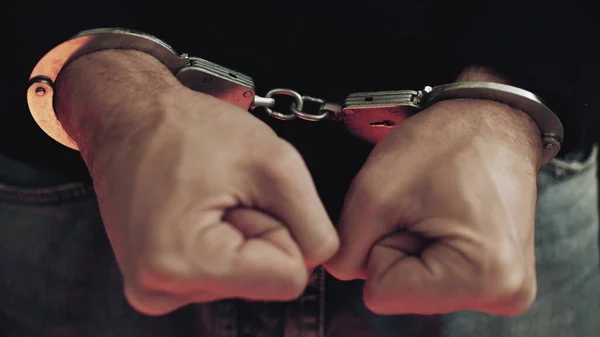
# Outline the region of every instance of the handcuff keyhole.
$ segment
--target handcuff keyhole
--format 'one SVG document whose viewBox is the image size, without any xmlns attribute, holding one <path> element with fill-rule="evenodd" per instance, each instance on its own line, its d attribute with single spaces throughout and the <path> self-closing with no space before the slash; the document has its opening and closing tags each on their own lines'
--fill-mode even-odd
<svg viewBox="0 0 600 337">
<path fill-rule="evenodd" d="M 237 78 L 237 75 L 233 73 L 231 73 L 230 71 L 229 76 L 233 78 Z"/>
<path fill-rule="evenodd" d="M 366 98 L 365 96 L 364 101 L 368 102 L 372 102 L 373 101 L 373 97 L 371 96 L 367 97 Z"/>
<path fill-rule="evenodd" d="M 396 124 L 393 121 L 389 120 L 386 120 L 382 121 L 372 122 L 369 124 L 373 127 L 392 127 Z"/>
</svg>

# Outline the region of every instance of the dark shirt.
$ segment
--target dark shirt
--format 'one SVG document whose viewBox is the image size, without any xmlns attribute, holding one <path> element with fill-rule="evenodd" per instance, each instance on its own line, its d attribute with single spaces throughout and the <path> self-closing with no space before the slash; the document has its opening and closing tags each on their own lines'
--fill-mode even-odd
<svg viewBox="0 0 600 337">
<path fill-rule="evenodd" d="M 305 94 L 339 102 L 349 93 L 359 91 L 413 89 L 452 82 L 464 66 L 475 64 L 488 66 L 509 78 L 512 83 L 540 95 L 560 117 L 566 129 L 565 150 L 588 144 L 594 139 L 589 135 L 600 107 L 600 95 L 596 80 L 600 78 L 598 26 L 593 23 L 591 5 L 574 2 L 557 2 L 538 0 L 435 1 L 331 0 L 327 1 L 301 0 L 161 2 L 108 0 L 91 2 L 70 1 L 34 1 L 3 1 L 0 5 L 0 63 L 3 67 L 0 83 L 0 152 L 11 157 L 79 179 L 87 179 L 87 173 L 78 153 L 56 143 L 37 127 L 29 113 L 25 96 L 29 74 L 38 60 L 50 49 L 84 29 L 116 26 L 148 32 L 166 41 L 177 51 L 204 58 L 248 74 L 254 78 L 259 95 L 274 87 L 288 87 Z M 281 136 L 292 141 L 304 155 L 316 179 L 339 180 L 339 184 L 346 184 L 369 152 L 370 146 L 350 135 L 341 125 L 333 123 L 283 122 L 268 119 L 258 112 Z M 331 169 L 330 162 L 341 160 L 347 163 L 345 172 L 323 173 Z"/>
</svg>

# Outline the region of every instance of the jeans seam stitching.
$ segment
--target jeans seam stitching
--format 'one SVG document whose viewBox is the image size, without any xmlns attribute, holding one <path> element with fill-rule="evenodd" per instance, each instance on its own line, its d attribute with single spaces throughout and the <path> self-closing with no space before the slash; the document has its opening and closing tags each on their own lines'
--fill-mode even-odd
<svg viewBox="0 0 600 337">
<path fill-rule="evenodd" d="M 89 196 L 94 194 L 93 186 L 76 183 L 70 183 L 61 186 L 44 188 L 23 188 L 0 184 L 0 200 L 2 201 L 19 203 L 36 204 L 48 204 L 58 202 L 69 201 Z"/>
</svg>

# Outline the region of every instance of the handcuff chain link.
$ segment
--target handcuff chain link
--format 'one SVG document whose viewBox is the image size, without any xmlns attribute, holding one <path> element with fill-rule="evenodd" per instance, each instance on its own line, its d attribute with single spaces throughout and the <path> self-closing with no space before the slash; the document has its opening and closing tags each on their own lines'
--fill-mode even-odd
<svg viewBox="0 0 600 337">
<path fill-rule="evenodd" d="M 253 102 L 253 108 L 262 107 L 269 116 L 280 120 L 289 121 L 297 118 L 315 122 L 326 120 L 335 120 L 341 112 L 342 107 L 338 104 L 327 102 L 320 98 L 302 95 L 296 91 L 290 89 L 278 88 L 269 91 L 264 97 L 256 96 Z M 273 110 L 276 103 L 275 97 L 282 95 L 289 96 L 293 98 L 290 108 L 291 113 L 284 113 Z M 306 102 L 319 104 L 318 113 L 310 113 L 303 111 Z"/>
</svg>

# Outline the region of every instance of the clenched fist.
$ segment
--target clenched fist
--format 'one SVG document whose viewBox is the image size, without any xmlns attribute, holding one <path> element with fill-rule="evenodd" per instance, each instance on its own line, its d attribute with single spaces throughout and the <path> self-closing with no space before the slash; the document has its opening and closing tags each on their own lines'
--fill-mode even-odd
<svg viewBox="0 0 600 337">
<path fill-rule="evenodd" d="M 540 132 L 527 115 L 502 104 L 488 101 L 464 99 L 440 102 L 404 122 L 377 145 L 349 190 L 339 226 L 341 248 L 333 259 L 326 264 L 328 271 L 340 279 L 365 279 L 364 298 L 366 305 L 374 312 L 384 314 L 433 314 L 469 310 L 512 316 L 526 310 L 536 296 L 536 281 L 534 250 L 534 216 L 536 200 L 536 179 L 541 157 Z"/>
<path fill-rule="evenodd" d="M 215 98 L 186 89 L 155 59 L 139 52 L 108 51 L 94 54 L 72 63 L 59 89 L 59 117 L 80 147 L 93 178 L 102 217 L 124 279 L 126 297 L 135 308 L 147 314 L 163 314 L 190 303 L 237 297 L 258 300 L 288 300 L 300 295 L 306 285 L 309 270 L 330 258 L 338 248 L 338 236 L 318 196 L 309 172 L 297 151 L 265 125 L 246 111 Z M 112 86 L 93 89 L 82 79 L 110 77 Z M 75 118 L 74 113 L 87 108 L 87 118 Z M 106 105 L 107 97 L 113 98 L 114 105 Z M 122 76 L 126 87 L 118 88 Z M 152 73 L 151 79 L 138 78 Z M 99 90 L 103 95 L 94 96 Z"/>
</svg>

